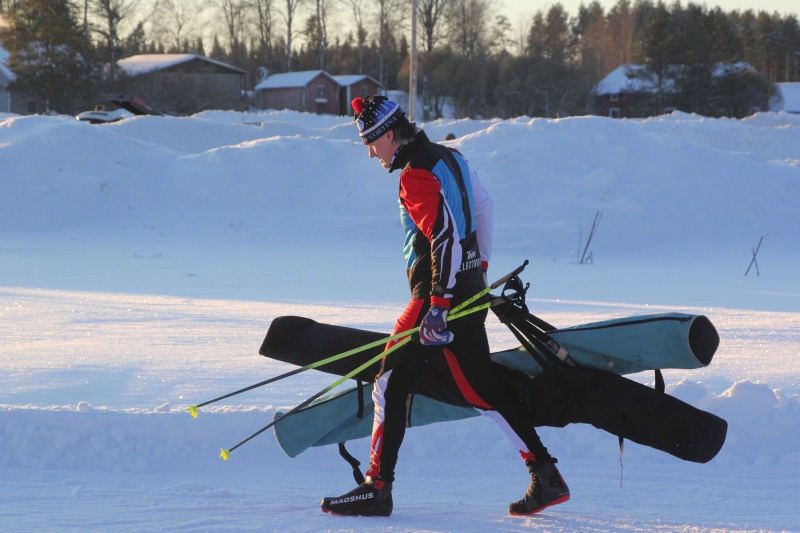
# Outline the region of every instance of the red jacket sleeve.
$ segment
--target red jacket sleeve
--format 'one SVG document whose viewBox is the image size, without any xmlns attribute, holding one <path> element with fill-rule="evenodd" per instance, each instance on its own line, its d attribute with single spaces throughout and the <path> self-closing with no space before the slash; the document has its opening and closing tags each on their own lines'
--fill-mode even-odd
<svg viewBox="0 0 800 533">
<path fill-rule="evenodd" d="M 449 308 L 449 299 L 455 284 L 455 276 L 460 265 L 462 252 L 455 223 L 442 191 L 440 183 L 430 171 L 421 169 L 406 169 L 400 176 L 400 199 L 413 222 L 431 243 L 431 271 L 432 285 L 440 285 L 444 291 L 443 297 L 432 296 L 432 304 Z"/>
<path fill-rule="evenodd" d="M 441 186 L 433 174 L 427 170 L 417 169 L 407 169 L 402 172 L 400 179 L 400 198 L 409 215 L 416 225 L 430 241 L 433 237 L 433 230 L 438 214 L 441 195 Z"/>
</svg>

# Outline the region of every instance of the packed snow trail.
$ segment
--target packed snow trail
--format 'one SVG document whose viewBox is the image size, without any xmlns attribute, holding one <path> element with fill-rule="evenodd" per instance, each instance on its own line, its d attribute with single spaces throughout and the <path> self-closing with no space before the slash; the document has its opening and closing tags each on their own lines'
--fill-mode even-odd
<svg viewBox="0 0 800 533">
<path fill-rule="evenodd" d="M 7 289 L 0 292 L 3 392 L 0 414 L 0 468 L 16 489 L 3 492 L 1 514 L 12 531 L 30 526 L 78 531 L 87 529 L 238 531 L 269 529 L 297 531 L 383 528 L 357 518 L 356 526 L 319 513 L 318 500 L 327 493 L 343 492 L 352 483 L 349 469 L 333 447 L 310 450 L 295 460 L 287 459 L 269 432 L 243 447 L 226 463 L 218 459 L 218 452 L 270 421 L 277 409 L 291 407 L 335 378 L 313 371 L 221 405 L 201 409 L 197 420 L 183 410 L 187 405 L 273 375 L 289 367 L 255 354 L 272 317 L 292 313 L 352 326 L 387 330 L 399 308 L 338 307 L 35 290 Z M 756 382 L 773 374 L 769 364 L 752 364 L 752 345 L 773 355 L 790 388 L 799 371 L 797 357 L 788 351 L 800 314 L 688 309 L 708 313 L 718 326 L 723 342 L 710 368 L 692 371 L 665 370 L 668 393 L 724 417 L 730 423 L 727 444 L 709 465 L 689 464 L 632 443 L 626 443 L 624 488 L 619 488 L 618 446 L 614 437 L 587 426 L 574 425 L 564 429 L 543 428 L 541 437 L 559 458 L 574 499 L 534 519 L 512 519 L 504 515 L 505 506 L 525 491 L 525 473 L 511 446 L 493 424 L 476 419 L 409 430 L 398 473 L 397 509 L 389 524 L 389 531 L 458 530 L 479 522 L 478 532 L 534 528 L 556 531 L 648 530 L 679 531 L 689 526 L 723 530 L 796 530 L 794 504 L 800 471 L 800 397 Z M 661 309 L 619 305 L 533 301 L 529 304 L 547 309 L 541 316 L 552 323 L 571 324 Z M 743 512 L 738 504 L 744 491 L 767 498 L 770 512 Z M 516 344 L 503 326 L 492 320 L 489 335 L 495 349 Z M 351 442 L 351 451 L 364 459 L 369 443 Z M 759 324 L 761 329 L 742 329 L 742 321 Z M 753 479 L 746 489 L 740 487 L 742 474 Z M 36 506 L 46 506 L 47 512 L 32 513 Z M 651 374 L 635 377 L 650 384 Z"/>
</svg>

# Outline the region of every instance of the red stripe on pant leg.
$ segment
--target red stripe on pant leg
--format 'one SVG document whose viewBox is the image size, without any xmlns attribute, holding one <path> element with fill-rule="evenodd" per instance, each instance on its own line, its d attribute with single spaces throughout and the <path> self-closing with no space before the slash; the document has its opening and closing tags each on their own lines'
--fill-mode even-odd
<svg viewBox="0 0 800 533">
<path fill-rule="evenodd" d="M 400 332 L 408 330 L 416 326 L 425 303 L 425 299 L 415 299 L 410 301 L 406 308 L 398 319 L 391 334 L 393 335 Z M 387 350 L 403 339 L 398 339 L 386 343 L 385 350 Z"/>
<path fill-rule="evenodd" d="M 375 477 L 379 476 L 380 459 L 382 451 L 385 417 L 385 393 L 392 370 L 388 370 L 377 378 L 373 387 L 372 398 L 374 405 L 374 412 L 370 459 L 370 465 L 366 473 L 367 477 Z"/>
<path fill-rule="evenodd" d="M 532 452 L 528 451 L 519 450 L 519 453 L 521 457 L 526 463 L 531 462 L 536 462 L 536 458 L 534 454 Z"/>
<path fill-rule="evenodd" d="M 463 373 L 459 365 L 456 357 L 448 348 L 444 348 L 443 351 L 446 361 L 459 389 L 466 400 L 474 406 L 484 409 L 492 409 L 492 407 L 482 400 L 472 388 Z"/>
<path fill-rule="evenodd" d="M 370 465 L 366 473 L 366 477 L 379 477 L 380 457 L 382 451 L 383 439 L 383 433 L 384 425 L 382 422 L 372 436 L 370 459 Z"/>
</svg>

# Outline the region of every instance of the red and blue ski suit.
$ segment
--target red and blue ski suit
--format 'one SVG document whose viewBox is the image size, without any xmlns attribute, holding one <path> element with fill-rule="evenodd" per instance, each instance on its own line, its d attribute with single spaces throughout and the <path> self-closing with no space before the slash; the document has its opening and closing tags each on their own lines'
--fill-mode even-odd
<svg viewBox="0 0 800 533">
<path fill-rule="evenodd" d="M 482 271 L 488 261 L 491 247 L 491 202 L 463 156 L 456 151 L 431 142 L 423 131 L 419 131 L 411 142 L 400 147 L 388 172 L 401 169 L 399 198 L 402 223 L 405 231 L 404 253 L 412 299 L 396 323 L 393 334 L 419 325 L 432 304 L 449 309 L 485 288 Z M 423 373 L 432 359 L 444 357 L 451 375 L 445 379 L 454 379 L 464 399 L 482 413 L 498 423 L 526 460 L 545 460 L 550 457 L 541 442 L 527 413 L 504 388 L 492 365 L 484 323 L 486 310 L 450 322 L 448 330 L 454 333 L 454 340 L 446 346 L 427 347 L 413 342 L 384 358 L 372 394 L 375 406 L 370 463 L 367 475 L 389 481 L 394 481 L 394 471 L 409 415 L 408 399 L 417 377 Z M 486 240 L 486 252 L 482 255 L 478 235 Z"/>
</svg>

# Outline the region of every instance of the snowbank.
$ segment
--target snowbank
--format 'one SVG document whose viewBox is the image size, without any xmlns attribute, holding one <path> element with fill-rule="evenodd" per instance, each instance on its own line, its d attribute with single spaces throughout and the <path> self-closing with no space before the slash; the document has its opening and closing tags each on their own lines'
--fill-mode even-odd
<svg viewBox="0 0 800 533">
<path fill-rule="evenodd" d="M 727 118 L 713 119 L 699 115 L 674 112 L 668 115 L 635 121 L 631 121 L 638 129 L 660 135 L 667 135 L 721 151 L 749 154 L 764 160 L 796 166 L 800 166 L 800 143 L 796 142 L 800 134 L 800 115 L 785 113 L 759 113 L 741 120 Z"/>
<path fill-rule="evenodd" d="M 0 466 L 49 469 L 108 470 L 124 472 L 169 471 L 187 468 L 205 469 L 220 466 L 213 461 L 221 448 L 228 448 L 271 421 L 275 408 L 237 407 L 203 407 L 197 420 L 177 406 L 164 405 L 152 410 L 95 408 L 82 401 L 78 405 L 43 408 L 3 406 L 0 410 Z M 728 438 L 720 455 L 712 461 L 724 465 L 784 465 L 800 469 L 800 396 L 785 397 L 780 390 L 773 391 L 766 385 L 747 381 L 739 382 L 720 395 L 714 395 L 703 384 L 684 380 L 668 389 L 668 393 L 725 418 L 729 424 Z M 465 420 L 409 430 L 405 446 L 416 460 L 435 460 L 452 446 L 464 457 L 503 458 L 514 452 L 494 424 L 479 420 Z M 549 448 L 562 459 L 603 459 L 618 453 L 617 438 L 588 426 L 574 425 L 564 429 L 541 429 L 542 437 Z M 273 461 L 283 455 L 272 435 L 264 435 L 232 453 L 233 464 Z M 678 462 L 666 454 L 628 443 L 625 458 L 629 462 Z"/>
<path fill-rule="evenodd" d="M 292 237 L 307 235 L 310 227 L 328 236 L 357 221 L 380 215 L 384 227 L 392 225 L 396 203 L 387 190 L 382 190 L 367 171 L 365 158 L 353 156 L 354 145 L 345 141 L 299 136 L 275 136 L 217 148 L 188 157 L 157 145 L 116 134 L 114 130 L 82 123 L 67 117 L 54 118 L 37 116 L 8 119 L 0 124 L 0 136 L 7 144 L 0 143 L 0 167 L 13 169 L 0 183 L 0 230 L 45 230 L 102 225 L 117 228 L 155 227 L 181 233 L 194 228 L 221 230 L 233 225 L 260 233 L 281 234 L 288 229 Z M 237 127 L 246 131 L 253 126 L 224 124 L 222 130 Z M 169 119 L 150 126 L 158 131 L 159 125 L 183 119 Z M 146 117 L 131 120 L 134 130 Z M 193 127 L 203 128 L 203 121 L 193 120 Z M 181 138 L 181 132 L 173 130 L 166 133 Z"/>
<path fill-rule="evenodd" d="M 101 127 L 79 123 L 67 117 L 16 117 L 0 122 L 0 167 L 13 169 L 0 182 L 0 230 L 42 230 L 100 224 L 112 227 L 154 227 L 174 233 L 196 228 L 214 232 L 233 225 L 252 234 L 279 234 L 304 243 L 324 233 L 326 239 L 369 222 L 370 232 L 352 235 L 368 245 L 384 246 L 397 231 L 394 187 L 387 185 L 346 117 L 319 117 L 288 112 L 260 113 L 207 112 L 190 118 L 140 117 Z M 657 247 L 661 250 L 692 250 L 749 245 L 754 235 L 769 233 L 772 247 L 789 251 L 800 238 L 800 167 L 793 166 L 800 158 L 800 120 L 786 115 L 764 115 L 741 121 L 708 119 L 676 114 L 644 121 L 629 121 L 592 117 L 551 120 L 522 118 L 504 121 L 439 121 L 424 126 L 435 140 L 451 130 L 462 136 L 450 143 L 468 156 L 496 203 L 497 247 L 529 250 L 538 255 L 570 256 L 596 210 L 603 210 L 603 236 L 595 242 L 607 253 L 639 251 Z"/>
</svg>

